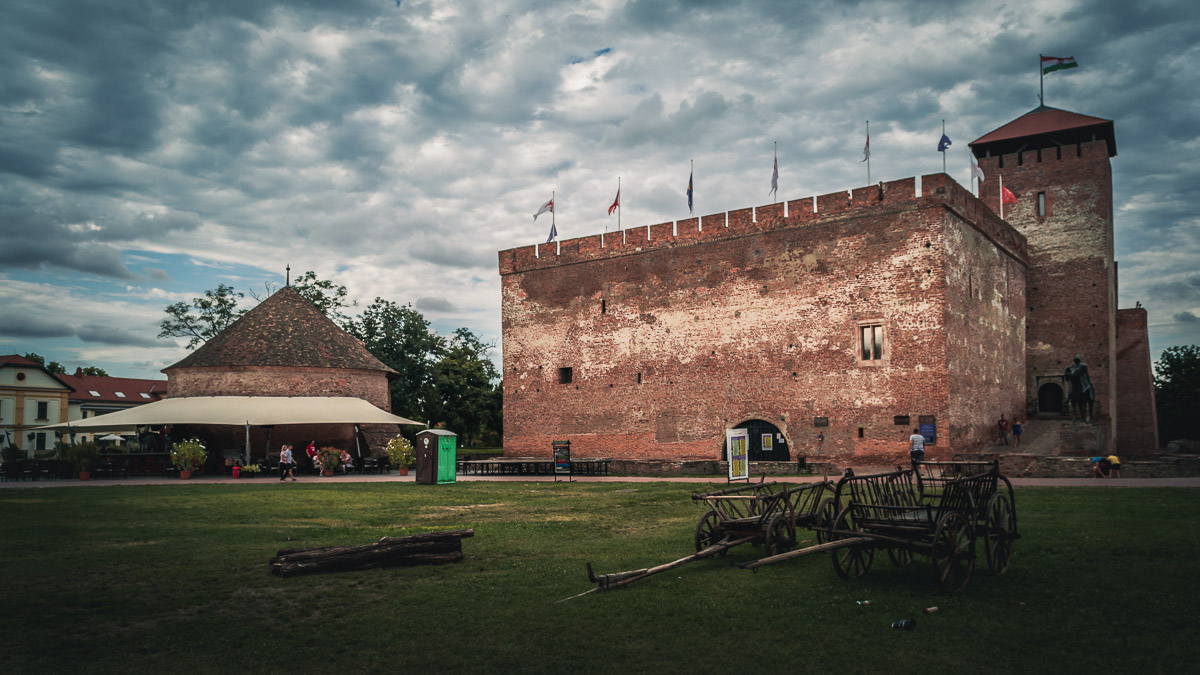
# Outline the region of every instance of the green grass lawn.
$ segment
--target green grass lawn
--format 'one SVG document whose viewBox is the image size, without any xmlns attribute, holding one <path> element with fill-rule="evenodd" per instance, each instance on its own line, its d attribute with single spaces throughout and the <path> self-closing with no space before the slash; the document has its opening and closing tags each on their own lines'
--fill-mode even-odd
<svg viewBox="0 0 1200 675">
<path fill-rule="evenodd" d="M 713 487 L 681 484 L 485 483 L 427 486 L 409 483 L 285 484 L 264 480 L 235 484 L 20 489 L 0 491 L 0 608 L 0 672 L 348 672 L 371 671 L 635 672 L 1098 672 L 1191 670 L 1200 638 L 1200 594 L 1195 571 L 1200 552 L 1200 489 L 1022 488 L 1016 493 L 1021 532 L 1009 574 L 989 576 L 982 552 L 970 588 L 955 597 L 939 594 L 926 558 L 898 570 L 881 553 L 864 579 L 838 579 L 824 554 L 748 572 L 730 566 L 764 554 L 746 545 L 721 559 L 698 562 L 621 589 L 554 604 L 589 588 L 584 565 L 591 560 L 599 574 L 650 566 L 691 553 L 694 527 L 703 510 L 688 494 Z M 476 535 L 463 541 L 465 560 L 459 564 L 279 578 L 268 573 L 268 560 L 277 549 L 370 543 L 383 536 L 470 527 Z M 891 630 L 892 621 L 913 616 L 918 624 L 914 631 Z"/>
</svg>

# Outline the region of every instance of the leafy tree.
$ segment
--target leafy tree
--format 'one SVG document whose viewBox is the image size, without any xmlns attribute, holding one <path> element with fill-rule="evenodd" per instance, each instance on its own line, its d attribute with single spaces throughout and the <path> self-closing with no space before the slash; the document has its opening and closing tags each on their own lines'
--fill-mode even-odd
<svg viewBox="0 0 1200 675">
<path fill-rule="evenodd" d="M 1183 439 L 1200 440 L 1200 347 L 1193 345 L 1170 347 L 1164 350 L 1155 366 L 1156 409 L 1158 414 L 1160 441 L 1164 444 L 1172 440 Z"/>
<path fill-rule="evenodd" d="M 215 336 L 243 315 L 246 310 L 237 310 L 238 301 L 245 295 L 222 283 L 217 288 L 205 291 L 204 297 L 194 298 L 191 304 L 178 302 L 168 306 L 165 310 L 170 318 L 162 320 L 158 337 L 189 337 L 187 348 L 191 349 Z"/>
<path fill-rule="evenodd" d="M 357 318 L 348 320 L 345 326 L 347 332 L 359 339 L 374 356 L 400 375 L 390 383 L 390 396 L 393 413 L 412 417 L 423 412 L 422 394 L 428 390 L 431 383 L 431 368 L 442 352 L 444 340 L 429 330 L 429 322 L 410 305 L 400 305 L 377 297 Z"/>
<path fill-rule="evenodd" d="M 53 374 L 63 374 L 66 372 L 64 366 L 56 361 L 52 361 L 47 364 L 45 358 L 38 354 L 30 352 L 24 355 L 25 358 L 35 362 L 42 366 L 49 372 Z"/>
<path fill-rule="evenodd" d="M 486 355 L 495 346 L 484 343 L 467 328 L 458 328 L 447 341 L 443 354 L 432 369 L 432 392 L 426 399 L 426 411 L 431 420 L 444 422 L 461 436 L 464 445 L 470 445 L 483 437 L 485 431 L 498 428 L 500 417 L 499 376 L 493 363 Z"/>
<path fill-rule="evenodd" d="M 347 289 L 344 285 L 336 285 L 331 281 L 318 278 L 315 272 L 308 270 L 291 284 L 300 294 L 311 302 L 323 313 L 336 323 L 345 327 L 350 320 L 341 310 L 345 308 L 357 307 L 357 300 L 349 301 Z"/>
<path fill-rule="evenodd" d="M 35 353 L 26 353 L 24 357 L 41 365 L 49 372 L 53 374 L 65 374 L 66 370 L 64 366 L 56 361 L 52 361 L 47 364 L 44 357 Z M 99 376 L 106 377 L 110 375 L 103 369 L 95 366 L 85 366 L 80 369 L 82 375 Z"/>
</svg>

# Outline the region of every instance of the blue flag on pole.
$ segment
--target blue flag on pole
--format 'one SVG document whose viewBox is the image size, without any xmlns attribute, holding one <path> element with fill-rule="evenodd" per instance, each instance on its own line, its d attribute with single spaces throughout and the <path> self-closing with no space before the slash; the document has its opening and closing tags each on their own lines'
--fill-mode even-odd
<svg viewBox="0 0 1200 675">
<path fill-rule="evenodd" d="M 546 243 L 552 242 L 557 236 L 556 226 L 553 223 L 550 231 L 549 236 Z"/>
<path fill-rule="evenodd" d="M 952 144 L 951 140 L 944 132 L 938 144 L 938 151 L 943 152 Z"/>
</svg>

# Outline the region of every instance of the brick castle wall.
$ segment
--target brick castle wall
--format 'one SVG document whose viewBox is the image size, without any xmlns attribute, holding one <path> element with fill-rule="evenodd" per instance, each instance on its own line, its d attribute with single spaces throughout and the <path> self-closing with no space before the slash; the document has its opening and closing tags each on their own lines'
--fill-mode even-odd
<svg viewBox="0 0 1200 675">
<path fill-rule="evenodd" d="M 1116 350 L 1116 270 L 1114 262 L 1111 169 L 1106 140 L 981 158 L 979 162 L 987 177 L 980 190 L 987 206 L 999 211 L 999 177 L 1002 173 L 1004 185 L 1018 196 L 1018 203 L 1005 205 L 1004 218 L 1027 237 L 1030 260 L 1027 281 L 1026 387 L 1028 411 L 1037 412 L 1039 387 L 1051 382 L 1068 391 L 1062 376 L 1077 352 L 1088 367 L 1097 398 L 1096 408 L 1097 422 L 1106 425 L 1109 440 L 1114 437 L 1117 414 L 1114 398 Z M 1038 215 L 1038 192 L 1045 194 L 1045 216 Z"/>
<path fill-rule="evenodd" d="M 986 351 L 987 375 L 1000 383 L 977 394 L 986 409 L 1003 409 L 1020 386 L 1020 345 L 1013 347 L 1013 333 L 1019 337 L 1023 311 L 992 305 L 1023 297 L 1023 285 L 953 305 L 961 315 L 992 308 L 948 333 L 948 288 L 960 293 L 958 281 L 948 285 L 947 258 L 1010 278 L 1026 256 L 1025 239 L 944 175 L 922 177 L 922 196 L 915 196 L 913 179 L 819 197 L 739 211 L 566 241 L 555 245 L 501 251 L 505 428 L 506 455 L 548 456 L 551 440 L 572 439 L 574 455 L 640 459 L 718 459 L 726 429 L 751 418 L 769 421 L 783 432 L 794 456 L 892 458 L 903 455 L 919 415 L 936 415 L 944 437 L 974 443 L 983 430 L 957 432 L 954 420 L 983 426 L 973 409 L 956 410 L 949 395 L 947 336 Z M 880 363 L 860 363 L 857 333 L 865 322 L 883 325 L 888 347 Z M 948 454 L 971 448 L 943 442 L 931 451 Z M 560 384 L 560 369 L 571 368 L 571 382 Z M 829 427 L 814 427 L 816 417 L 828 417 Z M 910 416 L 910 423 L 897 426 L 895 416 Z M 821 448 L 814 442 L 819 431 L 826 437 Z M 957 368 L 966 358 L 955 353 Z"/>
<path fill-rule="evenodd" d="M 1148 318 L 1145 308 L 1119 309 L 1116 314 L 1116 347 L 1118 411 L 1116 449 L 1120 455 L 1147 453 L 1157 453 L 1159 444 L 1151 358 L 1148 339 Z"/>
</svg>

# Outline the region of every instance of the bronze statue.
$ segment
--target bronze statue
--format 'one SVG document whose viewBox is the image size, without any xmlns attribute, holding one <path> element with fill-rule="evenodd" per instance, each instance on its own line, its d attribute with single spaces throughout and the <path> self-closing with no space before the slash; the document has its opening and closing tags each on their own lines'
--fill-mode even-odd
<svg viewBox="0 0 1200 675">
<path fill-rule="evenodd" d="M 1073 359 L 1074 363 L 1066 368 L 1065 376 L 1070 385 L 1068 399 L 1071 407 L 1072 421 L 1076 422 L 1076 412 L 1085 417 L 1084 422 L 1090 425 L 1095 397 L 1094 389 L 1090 380 L 1088 366 L 1081 362 L 1081 356 L 1077 355 Z"/>
</svg>

